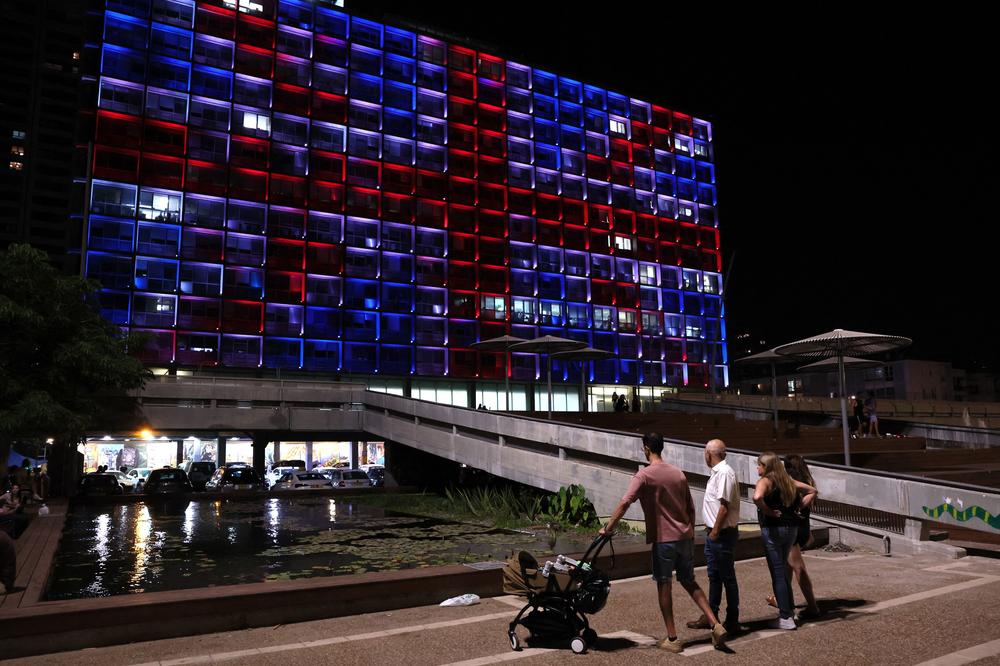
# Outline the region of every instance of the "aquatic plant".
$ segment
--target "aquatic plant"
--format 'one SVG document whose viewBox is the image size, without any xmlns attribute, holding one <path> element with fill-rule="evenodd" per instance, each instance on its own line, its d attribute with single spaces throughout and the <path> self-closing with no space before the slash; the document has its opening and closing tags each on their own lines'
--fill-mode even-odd
<svg viewBox="0 0 1000 666">
<path fill-rule="evenodd" d="M 567 487 L 563 485 L 558 492 L 548 497 L 545 504 L 546 512 L 561 524 L 578 527 L 593 527 L 598 523 L 598 517 L 595 507 L 587 497 L 585 488 L 579 484 L 573 484 Z"/>
</svg>

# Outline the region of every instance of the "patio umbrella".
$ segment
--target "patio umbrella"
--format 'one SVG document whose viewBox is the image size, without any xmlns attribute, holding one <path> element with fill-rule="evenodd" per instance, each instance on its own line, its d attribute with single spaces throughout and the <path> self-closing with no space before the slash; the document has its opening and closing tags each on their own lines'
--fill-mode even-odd
<svg viewBox="0 0 1000 666">
<path fill-rule="evenodd" d="M 512 345 L 526 341 L 525 339 L 514 336 L 506 335 L 471 344 L 470 347 L 480 351 L 491 352 L 500 351 L 504 352 L 504 356 L 505 366 L 504 370 L 506 401 L 506 411 L 511 411 L 511 401 L 509 377 L 510 371 L 509 372 L 510 359 L 509 350 Z"/>
<path fill-rule="evenodd" d="M 845 357 L 877 354 L 901 348 L 912 344 L 912 340 L 902 336 L 886 335 L 852 331 L 841 329 L 834 330 L 820 335 L 779 346 L 774 349 L 775 353 L 785 356 L 790 355 L 822 359 L 827 358 L 837 358 L 845 464 L 850 467 L 850 446 L 845 391 L 844 361 Z"/>
<path fill-rule="evenodd" d="M 771 385 L 772 389 L 771 402 L 771 406 L 773 414 L 773 426 L 777 431 L 778 425 L 777 391 L 776 386 L 776 365 L 793 361 L 796 357 L 783 356 L 779 355 L 772 349 L 735 360 L 735 363 L 769 365 L 771 370 Z"/>
<path fill-rule="evenodd" d="M 586 362 L 591 361 L 602 360 L 615 357 L 615 353 L 588 347 L 584 347 L 576 350 L 555 353 L 550 356 L 559 360 L 577 360 L 581 362 L 581 411 L 587 412 L 586 387 Z"/>
<path fill-rule="evenodd" d="M 817 373 L 822 372 L 836 372 L 838 369 L 838 359 L 830 357 L 801 366 L 797 370 L 801 372 Z M 866 359 L 850 356 L 844 356 L 843 359 L 845 370 L 857 370 L 882 366 L 882 362 L 871 359 Z"/>
<path fill-rule="evenodd" d="M 532 353 L 547 355 L 547 363 L 548 419 L 552 419 L 552 393 L 551 374 L 552 354 L 576 350 L 586 347 L 586 343 L 554 336 L 548 335 L 512 345 L 509 349 L 513 352 Z"/>
</svg>

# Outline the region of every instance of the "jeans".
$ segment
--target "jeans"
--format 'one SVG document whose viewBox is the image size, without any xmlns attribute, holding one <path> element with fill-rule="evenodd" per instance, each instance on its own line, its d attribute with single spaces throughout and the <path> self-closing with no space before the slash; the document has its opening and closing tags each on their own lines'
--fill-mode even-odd
<svg viewBox="0 0 1000 666">
<path fill-rule="evenodd" d="M 736 624 L 739 620 L 739 589 L 734 566 L 734 552 L 738 539 L 738 529 L 734 527 L 719 530 L 718 540 L 712 540 L 707 534 L 704 547 L 709 583 L 709 603 L 713 612 L 718 618 L 722 597 L 723 587 L 725 590 L 727 603 L 726 622 Z"/>
<path fill-rule="evenodd" d="M 779 608 L 779 614 L 782 619 L 791 619 L 794 614 L 794 602 L 791 584 L 791 579 L 787 564 L 789 552 L 796 541 L 798 530 L 797 525 L 782 525 L 775 527 L 763 527 L 761 531 L 764 544 L 765 554 L 772 581 L 773 592 Z"/>
</svg>

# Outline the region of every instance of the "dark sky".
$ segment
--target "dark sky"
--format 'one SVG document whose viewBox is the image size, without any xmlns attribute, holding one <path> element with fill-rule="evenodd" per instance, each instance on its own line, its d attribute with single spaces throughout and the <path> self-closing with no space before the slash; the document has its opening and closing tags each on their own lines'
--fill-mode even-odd
<svg viewBox="0 0 1000 666">
<path fill-rule="evenodd" d="M 494 45 L 499 55 L 709 119 L 714 123 L 721 237 L 726 268 L 733 267 L 726 298 L 729 337 L 749 329 L 771 346 L 838 327 L 909 336 L 916 341 L 907 356 L 998 366 L 1000 335 L 991 267 L 1000 257 L 992 242 L 997 215 L 986 196 L 996 169 L 986 169 L 997 148 L 995 41 L 983 16 L 905 13 L 876 15 L 866 6 L 828 5 L 833 15 L 770 11 L 740 14 L 714 11 L 714 3 L 428 3 L 348 0 L 350 10 L 382 18 L 401 17 Z"/>
</svg>

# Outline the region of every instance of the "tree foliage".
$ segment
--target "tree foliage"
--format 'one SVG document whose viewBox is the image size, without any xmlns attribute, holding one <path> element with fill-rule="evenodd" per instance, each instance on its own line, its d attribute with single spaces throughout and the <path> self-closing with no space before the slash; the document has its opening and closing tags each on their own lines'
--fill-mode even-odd
<svg viewBox="0 0 1000 666">
<path fill-rule="evenodd" d="M 129 405 L 126 391 L 141 388 L 148 374 L 142 363 L 126 353 L 128 346 L 135 343 L 100 316 L 97 306 L 97 283 L 75 276 L 65 276 L 50 266 L 44 253 L 24 244 L 11 246 L 0 254 L 0 443 L 8 444 L 13 438 L 52 437 L 73 441 L 110 412 Z"/>
</svg>

